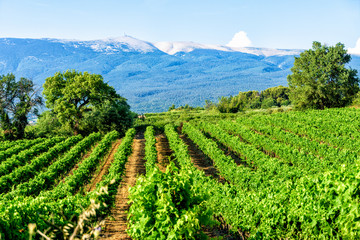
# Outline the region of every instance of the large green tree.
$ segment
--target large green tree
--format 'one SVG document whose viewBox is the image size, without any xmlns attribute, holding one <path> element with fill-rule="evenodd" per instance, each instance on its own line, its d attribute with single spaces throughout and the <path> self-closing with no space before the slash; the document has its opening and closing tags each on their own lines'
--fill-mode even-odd
<svg viewBox="0 0 360 240">
<path fill-rule="evenodd" d="M 34 83 L 30 80 L 25 78 L 21 78 L 17 82 L 13 74 L 8 74 L 0 76 L 0 123 L 1 127 L 4 131 L 5 138 L 10 139 L 19 139 L 25 137 L 25 128 L 28 123 L 28 115 L 32 113 L 37 114 L 39 109 L 37 108 L 42 105 L 42 98 L 37 94 L 40 88 L 35 89 Z"/>
<path fill-rule="evenodd" d="M 295 57 L 294 67 L 291 69 L 292 74 L 288 76 L 288 81 L 290 89 L 290 98 L 295 107 L 301 109 L 310 108 L 317 109 L 321 109 L 333 107 L 342 107 L 350 103 L 355 95 L 359 91 L 357 71 L 345 66 L 351 61 L 351 56 L 347 52 L 343 44 L 339 43 L 334 46 L 330 46 L 322 45 L 318 42 L 313 42 L 313 48 L 301 53 L 299 57 Z"/>
<path fill-rule="evenodd" d="M 135 113 L 130 112 L 129 106 L 124 98 L 121 98 L 114 101 L 106 101 L 99 105 L 95 107 L 92 111 L 85 114 L 84 128 L 88 131 L 91 132 L 95 131 L 99 131 L 103 133 L 108 132 L 113 130 L 117 130 L 121 134 L 125 134 L 126 130 L 132 125 L 134 117 L 135 117 Z"/>
<path fill-rule="evenodd" d="M 95 118 L 97 123 L 103 125 L 92 126 L 92 130 L 102 130 L 111 129 L 111 127 L 103 126 L 107 124 L 118 123 L 115 117 L 126 116 L 130 115 L 130 108 L 125 99 L 116 93 L 115 89 L 104 82 L 102 76 L 97 74 L 91 74 L 87 72 L 78 72 L 74 70 L 69 70 L 62 73 L 58 71 L 54 76 L 47 78 L 43 86 L 44 90 L 43 93 L 46 99 L 46 107 L 50 109 L 56 116 L 60 123 L 64 126 L 70 127 L 75 135 L 81 132 L 87 132 L 84 126 L 89 126 L 87 117 L 89 116 L 91 112 L 97 112 L 96 116 L 101 116 L 105 118 L 100 112 L 103 113 L 104 106 L 111 106 L 113 111 L 118 110 L 116 114 L 112 114 L 113 119 L 106 119 L 106 121 L 102 121 L 98 118 Z M 129 118 L 124 117 L 127 121 L 123 124 L 128 124 Z"/>
</svg>

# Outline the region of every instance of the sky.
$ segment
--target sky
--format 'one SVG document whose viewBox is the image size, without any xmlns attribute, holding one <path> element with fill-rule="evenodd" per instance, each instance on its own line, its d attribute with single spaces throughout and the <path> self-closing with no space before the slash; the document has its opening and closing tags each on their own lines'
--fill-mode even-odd
<svg viewBox="0 0 360 240">
<path fill-rule="evenodd" d="M 360 0 L 234 0 L 89 0 L 0 0 L 0 38 L 8 37 L 31 38 L 53 38 L 87 40 L 101 39 L 129 35 L 133 37 L 151 42 L 172 41 L 191 41 L 199 43 L 235 46 L 241 47 L 245 46 L 291 49 L 310 49 L 314 40 L 331 45 L 341 42 L 347 47 L 360 54 Z"/>
</svg>

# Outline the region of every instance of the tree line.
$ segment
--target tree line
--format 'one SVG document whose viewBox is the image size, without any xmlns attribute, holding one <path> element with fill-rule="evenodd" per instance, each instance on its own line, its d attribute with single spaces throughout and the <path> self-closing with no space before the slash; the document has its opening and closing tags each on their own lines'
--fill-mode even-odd
<svg viewBox="0 0 360 240">
<path fill-rule="evenodd" d="M 288 87 L 280 86 L 269 88 L 263 91 L 255 91 L 239 92 L 239 94 L 235 96 L 223 97 L 219 98 L 218 104 L 208 100 L 205 101 L 205 109 L 211 110 L 212 109 L 216 109 L 220 112 L 225 113 L 236 113 L 248 109 L 265 109 L 276 106 L 276 107 L 285 106 L 289 105 L 291 103 L 289 99 L 290 90 Z"/>
<path fill-rule="evenodd" d="M 257 91 L 239 92 L 237 96 L 221 97 L 217 103 L 206 100 L 205 109 L 216 109 L 221 112 L 233 113 L 249 109 L 267 108 L 277 106 L 277 107 L 291 105 L 296 109 L 302 110 L 307 109 L 321 109 L 335 107 L 343 107 L 353 103 L 360 104 L 359 85 L 359 79 L 357 75 L 357 70 L 346 67 L 351 60 L 351 55 L 347 54 L 344 44 L 339 43 L 334 46 L 323 45 L 318 42 L 313 42 L 312 48 L 303 52 L 297 57 L 295 57 L 294 65 L 291 69 L 291 73 L 287 78 L 289 87 L 280 86 L 267 89 L 261 92 Z"/>
</svg>

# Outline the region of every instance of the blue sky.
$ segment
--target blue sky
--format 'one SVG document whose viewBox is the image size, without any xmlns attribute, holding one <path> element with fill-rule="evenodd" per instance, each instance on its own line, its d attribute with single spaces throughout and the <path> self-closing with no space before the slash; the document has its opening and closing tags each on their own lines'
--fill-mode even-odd
<svg viewBox="0 0 360 240">
<path fill-rule="evenodd" d="M 152 42 L 165 41 L 191 41 L 210 44 L 228 44 L 236 33 L 240 32 L 245 33 L 251 46 L 277 48 L 298 48 L 305 49 L 310 48 L 314 40 L 331 45 L 341 41 L 346 47 L 353 48 L 360 37 L 360 0 L 215 0 L 72 0 L 0 0 L 0 37 L 55 38 L 90 40 L 121 36 L 125 33 L 139 39 Z"/>
</svg>

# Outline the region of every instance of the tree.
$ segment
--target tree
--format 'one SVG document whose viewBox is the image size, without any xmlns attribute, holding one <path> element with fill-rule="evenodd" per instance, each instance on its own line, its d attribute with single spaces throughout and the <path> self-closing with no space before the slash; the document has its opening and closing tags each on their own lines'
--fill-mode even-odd
<svg viewBox="0 0 360 240">
<path fill-rule="evenodd" d="M 84 118 L 85 114 L 100 108 L 106 102 L 124 107 L 128 111 L 123 111 L 124 115 L 130 113 L 130 108 L 125 99 L 116 93 L 115 89 L 104 82 L 102 76 L 97 74 L 91 74 L 87 72 L 77 72 L 74 70 L 69 70 L 62 73 L 58 72 L 53 76 L 46 79 L 43 86 L 44 90 L 43 93 L 46 100 L 46 107 L 55 113 L 59 121 L 62 125 L 66 125 L 72 129 L 75 135 L 84 130 L 81 125 L 85 122 Z M 111 119 L 109 123 L 111 125 L 111 121 L 115 121 L 115 119 Z"/>
<path fill-rule="evenodd" d="M 205 110 L 213 110 L 217 109 L 217 107 L 216 103 L 215 103 L 210 100 L 205 100 L 205 107 L 204 105 Z"/>
<path fill-rule="evenodd" d="M 168 111 L 171 111 L 175 109 L 175 104 L 172 104 L 171 107 L 169 107 Z"/>
<path fill-rule="evenodd" d="M 24 138 L 25 134 L 25 128 L 28 123 L 28 115 L 32 113 L 37 115 L 39 110 L 37 107 L 42 105 L 42 98 L 38 94 L 39 89 L 34 89 L 34 83 L 30 80 L 25 78 L 21 78 L 17 82 L 13 74 L 9 74 L 0 76 L 0 124 L 3 130 L 4 130 L 5 138 L 10 139 L 19 139 Z"/>
<path fill-rule="evenodd" d="M 313 42 L 312 49 L 302 52 L 299 57 L 295 57 L 294 67 L 291 69 L 292 74 L 288 76 L 288 81 L 290 89 L 290 99 L 296 108 L 303 109 L 308 108 L 321 109 L 333 107 L 342 107 L 350 103 L 355 95 L 359 90 L 357 74 L 357 70 L 345 68 L 345 65 L 350 62 L 351 58 L 343 44 L 339 43 L 334 46 L 330 46 L 322 45 L 318 42 Z"/>
<path fill-rule="evenodd" d="M 289 104 L 289 99 L 290 89 L 287 87 L 282 86 L 278 86 L 276 87 L 272 87 L 262 91 L 261 90 L 260 97 L 262 101 L 262 102 L 267 101 L 267 103 L 265 104 L 263 102 L 263 105 L 268 105 L 269 107 L 269 102 L 271 102 L 270 100 L 266 100 L 270 98 L 271 99 L 275 102 L 272 106 L 278 106 L 278 107 Z"/>
<path fill-rule="evenodd" d="M 72 134 L 72 129 L 66 128 L 64 128 L 57 118 L 55 113 L 53 111 L 47 110 L 48 111 L 43 111 L 39 116 L 36 125 L 27 128 L 27 134 L 31 134 L 35 137 L 44 137 L 63 136 L 68 136 Z"/>
<path fill-rule="evenodd" d="M 98 131 L 105 133 L 110 131 L 115 130 L 122 134 L 124 134 L 128 128 L 132 125 L 135 114 L 131 112 L 129 106 L 124 98 L 120 98 L 113 101 L 109 101 L 107 100 L 93 108 L 93 111 L 85 113 L 84 119 L 84 129 L 86 129 L 87 133 Z"/>
</svg>

